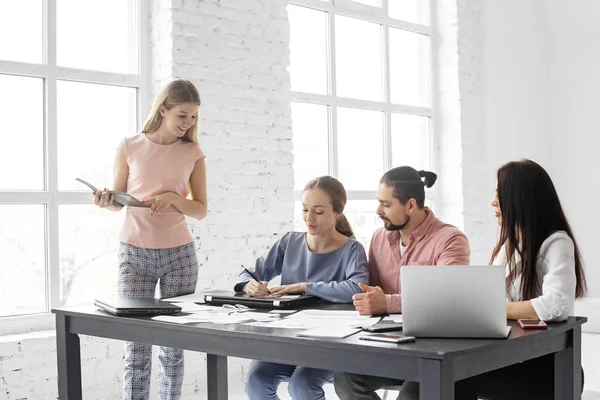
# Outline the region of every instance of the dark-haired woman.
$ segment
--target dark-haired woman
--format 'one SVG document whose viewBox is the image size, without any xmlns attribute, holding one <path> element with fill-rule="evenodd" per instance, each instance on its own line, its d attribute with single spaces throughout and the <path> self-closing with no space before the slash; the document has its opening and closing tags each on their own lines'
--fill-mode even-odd
<svg viewBox="0 0 600 400">
<path fill-rule="evenodd" d="M 332 302 L 351 303 L 353 295 L 360 292 L 359 283 L 368 283 L 368 268 L 365 250 L 361 244 L 352 238 L 352 230 L 343 213 L 347 199 L 344 187 L 336 178 L 325 176 L 311 180 L 305 187 L 302 199 L 302 213 L 308 232 L 289 232 L 277 241 L 267 253 L 256 261 L 253 273 L 261 282 L 256 281 L 245 271 L 241 272 L 235 290 L 252 295 L 265 295 L 306 294 L 318 297 Z M 250 400 L 278 399 L 277 388 L 280 382 L 289 378 L 289 391 L 293 400 L 302 400 L 325 399 L 322 385 L 332 380 L 334 372 L 320 369 L 258 361 L 252 361 L 248 375 L 247 392 Z M 281 275 L 281 285 L 267 288 L 268 281 Z"/>
<path fill-rule="evenodd" d="M 541 166 L 530 160 L 508 162 L 498 170 L 496 194 L 492 203 L 500 228 L 500 238 L 492 254 L 491 262 L 506 265 L 507 298 L 507 314 L 509 319 L 533 318 L 551 322 L 564 321 L 569 315 L 573 315 L 575 299 L 584 296 L 586 289 L 585 277 L 577 244 L 551 179 Z M 475 400 L 482 398 L 493 400 L 545 400 L 554 398 L 554 355 L 546 356 L 460 381 L 455 384 L 455 400 Z M 411 382 L 404 385 L 399 398 L 403 400 L 418 399 L 419 386 Z"/>
</svg>

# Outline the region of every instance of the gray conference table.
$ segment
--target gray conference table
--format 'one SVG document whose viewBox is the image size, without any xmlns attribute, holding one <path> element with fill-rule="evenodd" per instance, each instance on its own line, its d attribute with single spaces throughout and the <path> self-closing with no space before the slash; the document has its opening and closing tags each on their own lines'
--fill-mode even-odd
<svg viewBox="0 0 600 400">
<path fill-rule="evenodd" d="M 242 324 L 226 325 L 209 324 L 185 325 L 153 321 L 146 317 L 132 318 L 116 317 L 93 308 L 83 309 L 60 308 L 51 311 L 56 314 L 56 322 L 59 400 L 82 400 L 81 366 L 79 334 L 121 340 L 142 342 L 207 353 L 207 398 L 211 400 L 228 399 L 227 356 L 237 357 L 394 378 L 420 382 L 420 399 L 425 400 L 454 400 L 454 382 L 489 371 L 552 353 L 555 358 L 555 400 L 581 400 L 581 325 L 588 320 L 583 317 L 570 317 L 567 322 L 549 325 L 547 330 L 521 330 L 515 322 L 508 340 L 420 339 L 413 343 L 395 344 L 362 341 L 355 335 L 342 339 L 295 338 L 295 330 L 246 326 Z"/>
</svg>

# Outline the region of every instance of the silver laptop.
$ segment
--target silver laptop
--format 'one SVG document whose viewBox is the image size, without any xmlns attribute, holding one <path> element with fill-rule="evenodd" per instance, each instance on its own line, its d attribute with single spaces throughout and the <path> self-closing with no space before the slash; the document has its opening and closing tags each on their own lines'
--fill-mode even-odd
<svg viewBox="0 0 600 400">
<path fill-rule="evenodd" d="M 419 337 L 501 338 L 506 338 L 510 332 L 510 326 L 507 326 L 505 277 L 505 268 L 501 266 L 401 266 L 401 283 L 403 326 L 403 334 Z"/>
</svg>

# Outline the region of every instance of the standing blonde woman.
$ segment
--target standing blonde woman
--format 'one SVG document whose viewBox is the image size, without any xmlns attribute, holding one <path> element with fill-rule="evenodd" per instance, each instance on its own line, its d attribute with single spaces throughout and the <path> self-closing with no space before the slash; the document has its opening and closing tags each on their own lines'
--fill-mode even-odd
<svg viewBox="0 0 600 400">
<path fill-rule="evenodd" d="M 193 238 L 186 224 L 185 215 L 201 220 L 207 212 L 206 176 L 204 154 L 197 142 L 198 116 L 200 97 L 197 89 L 191 81 L 177 79 L 171 82 L 163 88 L 156 98 L 150 114 L 140 134 L 123 140 L 117 150 L 114 165 L 114 190 L 129 193 L 147 203 L 151 208 L 128 207 L 120 238 L 118 295 L 122 297 L 133 298 L 153 298 L 158 282 L 161 299 L 195 292 L 198 274 L 198 263 Z M 152 355 L 152 346 L 148 344 L 127 342 L 126 346 L 123 399 L 149 399 Z M 161 347 L 159 355 L 159 399 L 180 399 L 184 371 L 183 350 Z M 96 206 L 118 212 L 122 208 L 114 203 L 114 197 L 106 188 L 93 194 Z"/>
</svg>

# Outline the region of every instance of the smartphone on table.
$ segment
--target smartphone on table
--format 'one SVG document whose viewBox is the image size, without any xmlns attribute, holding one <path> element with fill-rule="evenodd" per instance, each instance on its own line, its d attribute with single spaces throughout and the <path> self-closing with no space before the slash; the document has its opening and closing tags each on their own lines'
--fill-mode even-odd
<svg viewBox="0 0 600 400">
<path fill-rule="evenodd" d="M 362 340 L 379 341 L 393 343 L 400 343 L 411 342 L 415 341 L 415 337 L 411 336 L 407 336 L 399 334 L 379 333 L 374 334 L 361 336 L 358 338 Z"/>
<path fill-rule="evenodd" d="M 518 319 L 517 321 L 519 325 L 522 329 L 545 329 L 547 328 L 547 324 L 542 320 L 538 319 Z"/>
<path fill-rule="evenodd" d="M 377 323 L 371 326 L 366 326 L 361 329 L 366 332 L 377 333 L 389 332 L 394 331 L 398 331 L 402 330 L 402 323 Z"/>
</svg>

